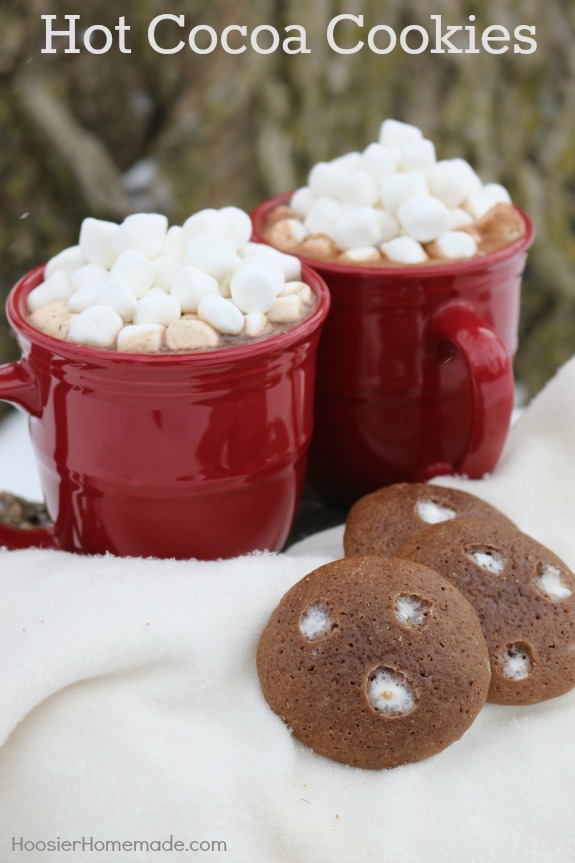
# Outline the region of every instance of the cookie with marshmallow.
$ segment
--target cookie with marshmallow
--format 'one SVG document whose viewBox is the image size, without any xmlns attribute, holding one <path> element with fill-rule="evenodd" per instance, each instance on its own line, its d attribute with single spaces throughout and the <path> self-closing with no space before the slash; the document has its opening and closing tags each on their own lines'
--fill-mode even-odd
<svg viewBox="0 0 575 863">
<path fill-rule="evenodd" d="M 261 689 L 270 706 L 299 741 L 324 757 L 360 768 L 379 769 L 415 762 L 439 752 L 464 734 L 485 702 L 490 680 L 488 651 L 477 615 L 468 601 L 449 581 L 425 566 L 402 560 L 364 556 L 332 562 L 308 574 L 283 597 L 262 633 L 257 650 L 257 668 Z"/>
</svg>

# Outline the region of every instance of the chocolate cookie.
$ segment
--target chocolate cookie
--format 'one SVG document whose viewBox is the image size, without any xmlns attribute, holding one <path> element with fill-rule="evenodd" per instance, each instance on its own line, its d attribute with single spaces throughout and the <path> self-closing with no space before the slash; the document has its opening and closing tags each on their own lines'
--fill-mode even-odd
<svg viewBox="0 0 575 863">
<path fill-rule="evenodd" d="M 414 531 L 418 531 L 430 524 L 435 524 L 461 517 L 490 518 L 513 527 L 513 523 L 496 508 L 476 497 L 461 491 L 423 483 L 402 483 L 383 488 L 360 499 L 352 507 L 347 517 L 344 538 L 345 557 L 362 554 L 392 555 Z"/>
<path fill-rule="evenodd" d="M 256 657 L 261 690 L 273 710 L 285 721 L 299 740 L 322 755 L 353 766 L 368 768 L 390 768 L 434 755 L 462 736 L 484 704 L 490 678 L 487 648 L 475 610 L 449 582 L 425 566 L 389 558 L 364 556 L 341 560 L 322 566 L 297 583 L 281 600 L 261 636 Z"/>
<path fill-rule="evenodd" d="M 460 519 L 426 528 L 411 536 L 397 552 L 398 556 L 432 567 L 449 579 L 466 597 L 477 611 L 489 648 L 492 676 L 488 699 L 492 703 L 523 705 L 535 703 L 563 694 L 575 685 L 575 577 L 563 562 L 547 548 L 518 530 L 493 521 L 470 519 Z"/>
</svg>

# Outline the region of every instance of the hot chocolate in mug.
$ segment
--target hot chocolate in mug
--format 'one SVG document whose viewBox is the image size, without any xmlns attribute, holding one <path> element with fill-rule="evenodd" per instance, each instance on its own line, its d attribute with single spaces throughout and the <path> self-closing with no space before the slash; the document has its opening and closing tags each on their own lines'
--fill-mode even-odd
<svg viewBox="0 0 575 863">
<path fill-rule="evenodd" d="M 526 214 L 516 208 L 525 224 L 525 235 L 498 251 L 464 261 L 396 266 L 358 266 L 301 258 L 325 279 L 332 297 L 332 306 L 321 340 L 318 359 L 314 434 L 310 454 L 310 475 L 315 484 L 334 498 L 346 503 L 389 483 L 428 479 L 437 474 L 456 473 L 478 479 L 495 466 L 507 437 L 514 400 L 512 359 L 517 349 L 521 278 L 535 229 Z M 271 215 L 278 206 L 289 204 L 289 194 L 265 202 L 252 213 L 256 239 L 262 240 Z"/>
<path fill-rule="evenodd" d="M 0 524 L 0 544 L 9 548 L 50 547 L 88 554 L 111 552 L 115 555 L 213 559 L 228 558 L 258 549 L 279 550 L 286 540 L 300 499 L 313 420 L 313 397 L 317 343 L 331 300 L 322 279 L 304 266 L 301 277 L 314 291 L 317 303 L 309 316 L 285 332 L 253 343 L 202 352 L 142 355 L 85 347 L 52 338 L 30 324 L 26 316 L 26 296 L 43 278 L 42 266 L 24 277 L 11 291 L 6 310 L 22 351 L 21 360 L 0 367 L 0 399 L 17 405 L 29 414 L 31 434 L 47 508 L 53 526 L 28 531 Z"/>
</svg>

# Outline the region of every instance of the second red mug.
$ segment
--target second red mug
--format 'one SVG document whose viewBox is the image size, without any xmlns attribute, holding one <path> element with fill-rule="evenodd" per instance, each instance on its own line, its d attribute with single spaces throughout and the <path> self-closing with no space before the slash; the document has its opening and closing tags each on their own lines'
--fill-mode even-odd
<svg viewBox="0 0 575 863">
<path fill-rule="evenodd" d="M 343 265 L 301 258 L 321 275 L 330 289 L 332 304 L 319 347 L 314 431 L 310 455 L 310 476 L 313 483 L 333 498 L 346 504 L 381 486 L 395 482 L 421 480 L 449 472 L 479 478 L 495 466 L 507 436 L 514 400 L 512 360 L 517 348 L 521 278 L 535 229 L 527 216 L 520 210 L 526 229 L 524 236 L 501 250 L 477 259 L 441 264 L 380 268 Z M 263 241 L 267 221 L 274 209 L 290 200 L 284 195 L 261 204 L 252 214 L 256 240 Z"/>
</svg>

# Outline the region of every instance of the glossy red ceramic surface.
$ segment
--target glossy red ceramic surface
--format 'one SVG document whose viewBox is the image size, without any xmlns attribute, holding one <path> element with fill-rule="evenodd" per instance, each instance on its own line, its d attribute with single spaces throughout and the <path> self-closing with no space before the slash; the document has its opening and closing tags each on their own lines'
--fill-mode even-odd
<svg viewBox="0 0 575 863">
<path fill-rule="evenodd" d="M 42 267 L 23 277 L 8 297 L 7 312 L 23 353 L 19 362 L 0 367 L 0 398 L 20 406 L 30 414 L 30 430 L 48 511 L 55 525 L 49 530 L 25 531 L 0 526 L 0 543 L 12 548 L 43 545 L 87 554 L 110 552 L 117 555 L 212 559 L 230 557 L 258 549 L 279 550 L 285 541 L 300 499 L 313 420 L 313 394 L 317 343 L 330 301 L 324 282 L 305 267 L 303 277 L 318 297 L 313 314 L 289 331 L 257 343 L 195 354 L 130 355 L 78 346 L 51 338 L 32 327 L 25 318 L 25 297 L 42 279 Z"/>
<path fill-rule="evenodd" d="M 315 427 L 310 456 L 310 475 L 316 485 L 346 503 L 381 486 L 398 481 L 412 481 L 451 471 L 478 478 L 493 468 L 499 457 L 507 434 L 513 403 L 513 378 L 511 361 L 517 347 L 521 277 L 534 232 L 530 220 L 523 212 L 527 235 L 502 250 L 481 258 L 445 264 L 376 268 L 337 265 L 304 258 L 326 281 L 332 296 L 332 308 L 321 339 L 318 360 Z M 252 213 L 256 239 L 262 240 L 263 228 L 274 208 L 287 202 L 290 196 L 280 196 L 261 205 Z"/>
</svg>

